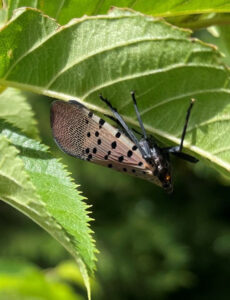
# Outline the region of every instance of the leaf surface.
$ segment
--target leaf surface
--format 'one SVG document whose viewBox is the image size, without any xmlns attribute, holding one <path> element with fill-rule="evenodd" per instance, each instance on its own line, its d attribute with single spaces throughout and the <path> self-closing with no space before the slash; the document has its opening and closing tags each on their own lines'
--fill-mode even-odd
<svg viewBox="0 0 230 300">
<path fill-rule="evenodd" d="M 94 242 L 91 236 L 92 232 L 89 227 L 90 218 L 87 210 L 89 206 L 84 203 L 84 199 L 76 189 L 77 186 L 72 182 L 62 165 L 47 152 L 47 148 L 38 142 L 27 137 L 7 123 L 0 122 L 0 144 L 1 150 L 0 173 L 0 198 L 21 211 L 28 216 L 46 230 L 62 244 L 73 256 L 77 262 L 84 280 L 90 299 L 90 291 L 88 275 L 92 273 L 95 267 L 95 249 Z M 13 144 L 14 145 L 10 145 L 6 138 Z"/>
<path fill-rule="evenodd" d="M 189 125 L 184 148 L 228 176 L 230 169 L 230 156 L 229 115 L 230 111 L 229 92 L 229 70 L 222 64 L 220 55 L 215 47 L 204 43 L 196 39 L 191 39 L 189 31 L 176 28 L 161 20 L 155 19 L 136 13 L 116 9 L 109 15 L 93 17 L 86 17 L 74 20 L 67 25 L 61 27 L 53 20 L 35 10 L 27 9 L 19 9 L 13 20 L 0 32 L 0 39 L 9 41 L 0 45 L 0 51 L 2 58 L 0 62 L 0 84 L 13 86 L 64 100 L 75 99 L 89 107 L 101 112 L 109 113 L 108 109 L 100 101 L 98 96 L 101 92 L 104 97 L 108 97 L 130 124 L 138 125 L 130 96 L 130 90 L 135 90 L 138 103 L 144 123 L 149 133 L 156 135 L 168 144 L 179 144 L 186 113 L 190 98 L 195 98 L 196 102 Z M 33 40 L 27 37 L 33 35 Z M 20 40 L 27 41 L 21 44 Z"/>
<path fill-rule="evenodd" d="M 0 117 L 10 123 L 16 127 L 20 129 L 29 136 L 37 138 L 38 136 L 38 131 L 36 122 L 34 118 L 34 115 L 30 106 L 26 100 L 26 96 L 20 90 L 9 88 L 3 91 L 0 95 Z"/>
</svg>

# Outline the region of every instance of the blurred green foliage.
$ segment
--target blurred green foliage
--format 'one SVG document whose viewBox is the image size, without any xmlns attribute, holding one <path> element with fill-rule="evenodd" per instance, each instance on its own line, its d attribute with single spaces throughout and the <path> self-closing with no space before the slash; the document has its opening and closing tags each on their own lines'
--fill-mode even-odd
<svg viewBox="0 0 230 300">
<path fill-rule="evenodd" d="M 65 299 L 74 300 L 83 300 L 82 296 L 78 296 L 70 286 L 58 280 L 58 275 L 54 272 L 43 272 L 36 267 L 32 265 L 25 262 L 8 260 L 0 260 L 0 299 L 8 300 L 16 300 L 21 299 L 25 300 L 36 299 L 45 299 L 50 300 L 54 299 L 59 300 Z"/>
</svg>

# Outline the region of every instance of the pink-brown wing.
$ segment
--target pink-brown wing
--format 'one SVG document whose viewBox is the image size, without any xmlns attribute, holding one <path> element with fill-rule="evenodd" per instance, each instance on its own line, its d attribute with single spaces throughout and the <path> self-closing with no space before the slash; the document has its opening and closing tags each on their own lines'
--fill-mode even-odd
<svg viewBox="0 0 230 300">
<path fill-rule="evenodd" d="M 81 104 L 75 101 L 66 102 L 62 101 L 56 101 L 52 103 L 51 110 L 51 125 L 54 138 L 59 147 L 68 154 L 81 159 L 90 161 L 107 167 L 152 181 L 156 184 L 161 185 L 157 177 L 153 175 L 154 171 L 154 167 L 148 164 L 141 154 L 139 150 L 133 142 L 116 128 L 112 126 L 96 115 Z"/>
</svg>

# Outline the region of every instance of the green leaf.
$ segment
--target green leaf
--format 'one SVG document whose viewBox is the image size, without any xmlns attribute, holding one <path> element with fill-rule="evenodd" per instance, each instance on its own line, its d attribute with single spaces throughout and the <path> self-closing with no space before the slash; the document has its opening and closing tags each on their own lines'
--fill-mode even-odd
<svg viewBox="0 0 230 300">
<path fill-rule="evenodd" d="M 72 300 L 83 300 L 83 298 L 75 292 L 73 288 L 65 283 L 60 281 L 56 280 L 56 278 L 48 273 L 43 272 L 38 268 L 33 265 L 20 261 L 4 260 L 0 260 L 0 298 L 5 300 L 8 299 L 18 299 L 29 300 L 33 299 L 46 300 L 61 300 L 65 299 Z"/>
<path fill-rule="evenodd" d="M 178 15 L 193 14 L 207 13 L 216 12 L 230 12 L 230 5 L 229 1 L 225 0 L 212 0 L 214 1 L 206 0 L 201 1 L 199 0 L 192 0 L 188 1 L 180 0 L 172 0 L 160 1 L 162 2 L 151 0 L 153 1 L 146 1 L 144 2 L 140 0 L 135 2 L 132 6 L 133 9 L 150 14 L 157 16 L 163 16 L 165 17 Z"/>
<path fill-rule="evenodd" d="M 127 0 L 115 0 L 117 1 L 109 0 L 103 1 L 99 0 L 95 1 L 89 0 L 73 0 L 69 1 L 57 0 L 51 0 L 47 1 L 39 0 L 11 0 L 9 3 L 8 19 L 12 16 L 13 10 L 20 7 L 27 6 L 40 9 L 46 14 L 56 19 L 60 24 L 64 24 L 73 18 L 80 17 L 86 14 L 89 15 L 105 14 L 112 6 L 122 7 L 126 8 L 127 7 L 149 15 L 165 17 L 171 17 L 183 15 L 213 13 L 223 13 L 230 12 L 230 3 L 226 0 L 203 0 L 202 2 L 198 0 L 182 1 L 184 0 L 145 1 L 139 0 L 135 1 Z"/>
<path fill-rule="evenodd" d="M 198 40 L 190 38 L 190 31 L 179 29 L 163 21 L 127 11 L 115 10 L 109 15 L 94 17 L 85 17 L 78 20 L 74 20 L 64 27 L 59 27 L 54 20 L 32 9 L 20 9 L 10 23 L 0 33 L 0 38 L 3 42 L 0 46 L 1 59 L 0 64 L 0 84 L 12 86 L 65 100 L 75 99 L 100 112 L 110 113 L 105 105 L 100 102 L 98 97 L 99 93 L 109 98 L 131 125 L 138 125 L 130 96 L 130 90 L 135 90 L 139 106 L 144 123 L 149 133 L 156 135 L 168 144 L 179 144 L 186 113 L 190 98 L 195 98 L 196 102 L 189 125 L 185 143 L 185 149 L 215 168 L 228 175 L 230 170 L 230 137 L 228 133 L 230 105 L 229 98 L 229 71 L 221 62 L 220 55 L 216 48 Z M 32 39 L 27 38 L 32 35 Z"/>
<path fill-rule="evenodd" d="M 0 27 L 4 25 L 7 21 L 8 16 L 7 11 L 8 13 L 7 9 L 0 9 Z"/>
<path fill-rule="evenodd" d="M 89 228 L 88 222 L 91 220 L 87 214 L 88 207 L 83 201 L 84 199 L 76 189 L 76 185 L 72 182 L 62 165 L 47 152 L 47 148 L 36 141 L 28 138 L 16 130 L 6 123 L 0 123 L 1 152 L 0 169 L 1 174 L 0 181 L 0 198 L 21 211 L 36 222 L 60 242 L 73 256 L 77 262 L 84 280 L 90 300 L 90 290 L 88 273 L 92 273 L 95 266 L 95 247 L 91 235 L 92 231 Z M 6 140 L 7 137 L 14 146 L 10 146 Z"/>
<path fill-rule="evenodd" d="M 38 138 L 38 133 L 37 124 L 34 118 L 34 114 L 31 109 L 30 105 L 26 102 L 26 97 L 20 90 L 9 88 L 3 91 L 0 95 L 0 117 L 10 123 L 24 132 L 31 137 Z"/>
<path fill-rule="evenodd" d="M 218 27 L 218 30 L 220 35 L 220 39 L 223 43 L 224 44 L 224 48 L 228 61 L 229 65 L 230 63 L 230 27 L 229 25 L 227 26 Z"/>
</svg>

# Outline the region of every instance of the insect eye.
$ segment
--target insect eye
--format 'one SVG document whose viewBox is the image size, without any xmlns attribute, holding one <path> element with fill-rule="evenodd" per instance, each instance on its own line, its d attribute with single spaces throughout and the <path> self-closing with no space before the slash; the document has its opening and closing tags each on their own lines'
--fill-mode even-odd
<svg viewBox="0 0 230 300">
<path fill-rule="evenodd" d="M 168 174 L 166 174 L 165 179 L 166 181 L 170 181 L 171 180 L 171 176 Z"/>
</svg>

